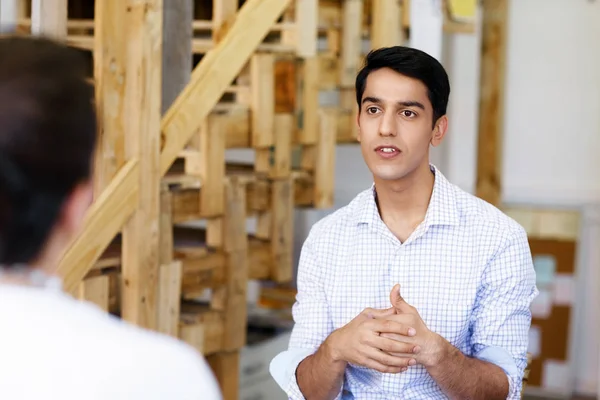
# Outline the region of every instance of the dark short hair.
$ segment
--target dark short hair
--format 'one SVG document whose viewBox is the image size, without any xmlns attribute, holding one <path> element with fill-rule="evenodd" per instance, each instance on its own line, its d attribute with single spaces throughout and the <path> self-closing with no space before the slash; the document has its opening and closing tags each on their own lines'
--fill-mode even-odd
<svg viewBox="0 0 600 400">
<path fill-rule="evenodd" d="M 81 53 L 75 50 L 45 37 L 5 36 L 0 38 L 0 126 L 0 265 L 8 268 L 15 265 L 28 263 L 34 260 L 42 250 L 52 229 L 56 223 L 65 200 L 77 185 L 88 180 L 91 176 L 97 129 L 93 86 L 87 82 L 87 65 Z"/>
<path fill-rule="evenodd" d="M 428 88 L 428 96 L 433 109 L 433 125 L 442 116 L 446 114 L 448 101 L 450 93 L 450 85 L 448 76 L 444 68 L 438 60 L 421 50 L 402 46 L 396 46 L 376 49 L 369 52 L 365 59 L 365 64 L 357 75 L 355 84 L 357 104 L 360 110 L 363 93 L 365 91 L 368 74 L 382 68 L 389 68 L 403 75 L 420 80 Z"/>
</svg>

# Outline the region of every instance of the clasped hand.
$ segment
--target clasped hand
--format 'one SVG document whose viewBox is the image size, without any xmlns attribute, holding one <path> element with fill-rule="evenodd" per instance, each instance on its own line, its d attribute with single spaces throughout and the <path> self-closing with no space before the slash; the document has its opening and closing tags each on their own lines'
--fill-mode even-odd
<svg viewBox="0 0 600 400">
<path fill-rule="evenodd" d="M 400 294 L 400 285 L 395 285 L 390 294 L 391 307 L 383 310 L 367 308 L 346 325 L 332 333 L 332 355 L 335 361 L 343 361 L 362 366 L 386 373 L 397 373 L 406 371 L 408 367 L 420 364 L 427 367 L 435 365 L 438 361 L 440 352 L 443 342 L 440 336 L 429 330 L 416 309 L 405 301 Z"/>
</svg>

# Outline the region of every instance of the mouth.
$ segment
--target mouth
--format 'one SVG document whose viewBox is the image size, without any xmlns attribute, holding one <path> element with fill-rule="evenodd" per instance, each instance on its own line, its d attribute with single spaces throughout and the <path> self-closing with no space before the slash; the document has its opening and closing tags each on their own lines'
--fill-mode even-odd
<svg viewBox="0 0 600 400">
<path fill-rule="evenodd" d="M 375 148 L 375 152 L 384 157 L 388 158 L 396 156 L 402 152 L 396 147 L 394 146 L 389 145 L 391 146 L 379 146 Z"/>
</svg>

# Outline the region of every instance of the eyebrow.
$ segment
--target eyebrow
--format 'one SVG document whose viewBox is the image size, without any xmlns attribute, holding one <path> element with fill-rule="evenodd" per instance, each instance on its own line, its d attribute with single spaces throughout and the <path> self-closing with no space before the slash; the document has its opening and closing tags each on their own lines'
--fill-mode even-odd
<svg viewBox="0 0 600 400">
<path fill-rule="evenodd" d="M 425 106 L 421 103 L 417 101 L 400 101 L 396 104 L 406 107 L 417 107 L 423 109 L 421 110 L 425 110 Z M 365 97 L 362 102 L 363 104 L 369 102 L 377 104 L 381 104 L 382 100 L 376 97 Z"/>
</svg>

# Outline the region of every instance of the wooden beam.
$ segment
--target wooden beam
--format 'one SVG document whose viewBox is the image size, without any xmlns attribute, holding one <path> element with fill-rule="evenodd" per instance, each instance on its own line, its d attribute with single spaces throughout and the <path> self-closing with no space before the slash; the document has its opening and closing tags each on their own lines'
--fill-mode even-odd
<svg viewBox="0 0 600 400">
<path fill-rule="evenodd" d="M 297 50 L 297 55 L 302 58 L 309 58 L 317 56 L 318 22 L 318 0 L 296 0 L 295 10 L 296 16 L 296 35 L 295 35 Z"/>
<path fill-rule="evenodd" d="M 21 8 L 22 0 L 2 0 L 0 3 L 0 32 L 11 32 L 15 29 L 20 18 L 19 12 Z"/>
<path fill-rule="evenodd" d="M 191 82 L 178 97 L 161 121 L 163 143 L 159 173 L 164 175 L 202 121 L 209 113 L 262 40 L 283 10 L 288 6 L 290 0 L 248 0 L 242 8 L 234 24 L 226 36 L 213 51 L 207 54 L 193 72 Z M 82 231 L 61 262 L 58 271 L 65 280 L 65 286 L 75 290 L 76 286 L 91 268 L 134 210 L 123 205 L 128 205 L 134 208 L 137 201 L 140 172 L 136 161 L 130 160 L 120 171 L 92 207 Z M 160 103 L 160 94 L 150 100 L 152 94 L 148 93 L 138 97 L 137 101 L 151 100 Z M 135 168 L 134 174 L 129 176 L 131 168 Z M 150 117 L 145 124 L 149 124 L 154 120 Z M 136 51 L 141 51 L 144 47 L 139 46 Z M 125 177 L 128 184 L 122 186 Z M 155 113 L 160 116 L 160 108 Z M 135 46 L 128 44 L 135 51 Z M 126 177 L 120 176 L 127 172 Z M 160 28 L 157 33 L 162 34 Z"/>
<path fill-rule="evenodd" d="M 94 188 L 96 198 L 106 188 L 125 161 L 125 132 L 123 124 L 125 120 L 125 104 L 122 98 L 126 85 L 125 67 L 126 69 L 125 49 L 126 43 L 122 36 L 125 24 L 124 3 L 113 1 L 95 1 L 94 58 L 94 78 L 99 130 L 95 161 Z"/>
<path fill-rule="evenodd" d="M 215 43 L 218 43 L 226 34 L 228 30 L 233 23 L 235 19 L 238 8 L 238 0 L 213 0 L 212 37 Z"/>
<path fill-rule="evenodd" d="M 371 48 L 376 49 L 376 48 L 394 46 L 403 44 L 404 40 L 401 27 L 401 13 L 400 0 L 372 0 L 372 8 L 371 41 Z"/>
<path fill-rule="evenodd" d="M 501 181 L 502 139 L 504 115 L 503 111 L 505 79 L 505 60 L 508 18 L 508 0 L 483 0 L 483 9 L 480 87 L 478 140 L 477 167 L 476 195 L 494 205 L 499 205 L 501 201 Z"/>
<path fill-rule="evenodd" d="M 127 33 L 123 39 L 127 45 L 126 61 L 126 70 L 127 82 L 123 98 L 126 111 L 126 118 L 123 124 L 127 133 L 126 142 L 126 155 L 129 159 L 134 158 L 139 160 L 140 169 L 139 180 L 135 184 L 139 187 L 138 206 L 134 214 L 123 229 L 123 261 L 122 268 L 123 282 L 122 305 L 122 318 L 144 328 L 156 329 L 157 321 L 157 308 L 159 261 L 159 236 L 160 196 L 159 149 L 161 106 L 163 0 L 127 0 L 126 19 Z"/>
<path fill-rule="evenodd" d="M 67 13 L 68 7 L 67 0 L 32 0 L 31 7 L 31 33 L 35 35 L 40 35 L 49 36 L 58 39 L 66 39 L 67 35 L 67 21 L 68 17 Z"/>
<path fill-rule="evenodd" d="M 213 51 L 208 52 L 193 72 L 190 84 L 183 91 L 178 97 L 162 119 L 161 125 L 163 145 L 161 155 L 160 171 L 164 176 L 177 156 L 228 87 L 247 62 L 252 54 L 264 38 L 283 11 L 289 4 L 290 0 L 248 0 L 241 8 L 233 25 L 223 39 L 216 46 Z"/>
<path fill-rule="evenodd" d="M 120 169 L 115 177 L 90 208 L 86 217 L 83 230 L 76 238 L 61 260 L 57 270 L 58 275 L 63 277 L 63 285 L 66 292 L 73 292 L 94 264 L 113 240 L 116 235 L 133 213 L 137 206 L 138 200 L 138 184 L 140 173 L 138 164 L 136 160 L 130 160 Z"/>
</svg>

